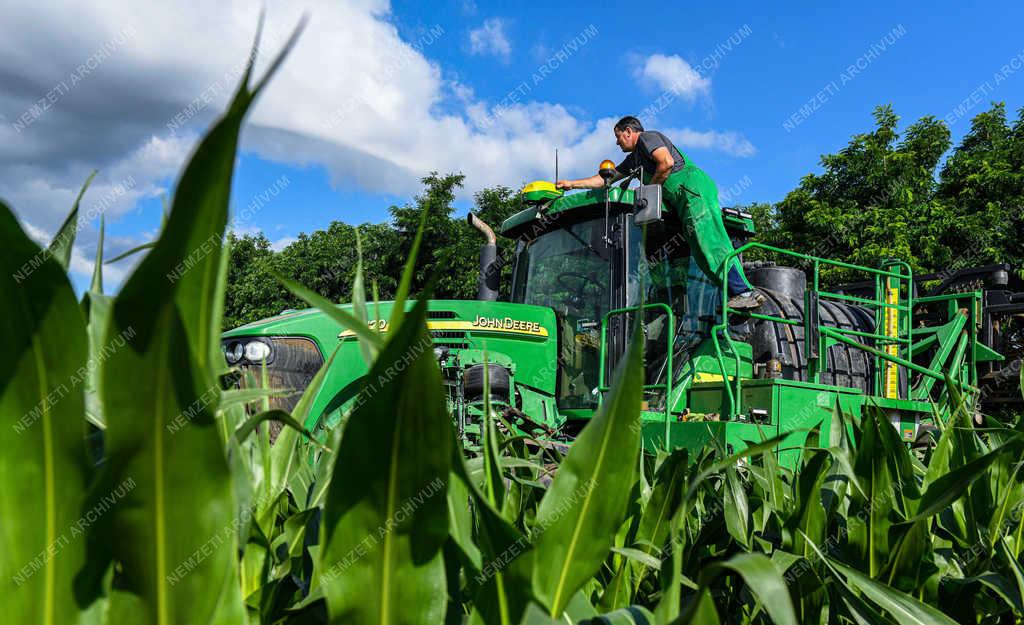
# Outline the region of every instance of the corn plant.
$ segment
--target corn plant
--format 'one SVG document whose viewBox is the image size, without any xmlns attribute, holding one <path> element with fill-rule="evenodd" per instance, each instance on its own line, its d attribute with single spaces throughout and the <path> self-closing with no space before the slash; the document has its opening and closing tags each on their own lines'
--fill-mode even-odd
<svg viewBox="0 0 1024 625">
<path fill-rule="evenodd" d="M 487 406 L 479 448 L 464 449 L 456 439 L 425 323 L 428 292 L 408 304 L 418 240 L 402 276 L 387 336 L 369 329 L 362 276 L 357 267 L 352 315 L 287 279 L 283 285 L 357 334 L 370 371 L 354 406 L 325 437 L 302 429 L 333 353 L 290 413 L 270 408 L 270 392 L 251 382 L 238 388 L 217 346 L 226 273 L 224 237 L 238 134 L 248 109 L 284 55 L 255 86 L 248 68 L 230 106 L 199 144 L 182 173 L 162 232 L 116 296 L 103 294 L 101 241 L 92 285 L 78 302 L 66 273 L 75 234 L 78 201 L 47 251 L 27 237 L 8 206 L 0 204 L 0 230 L 7 250 L 0 258 L 0 280 L 10 305 L 0 335 L 5 357 L 0 365 L 0 583 L 8 623 L 304 624 L 571 623 L 1012 623 L 1024 612 L 1022 424 L 991 421 L 976 429 L 954 384 L 948 386 L 955 415 L 924 452 L 908 448 L 879 410 L 856 419 L 836 409 L 827 438 L 811 432 L 796 471 L 780 469 L 774 452 L 783 437 L 764 437 L 738 453 L 641 450 L 642 337 L 637 329 L 600 409 L 569 449 L 519 436 Z M 272 441 L 270 423 L 284 427 Z"/>
</svg>

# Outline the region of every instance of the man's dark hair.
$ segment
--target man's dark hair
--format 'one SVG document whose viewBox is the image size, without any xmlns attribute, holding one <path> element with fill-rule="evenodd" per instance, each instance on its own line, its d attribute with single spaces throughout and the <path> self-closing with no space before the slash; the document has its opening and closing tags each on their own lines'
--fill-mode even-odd
<svg viewBox="0 0 1024 625">
<path fill-rule="evenodd" d="M 617 132 L 621 132 L 628 128 L 632 129 L 637 132 L 644 132 L 644 129 L 640 121 L 635 116 L 626 116 L 622 118 L 615 124 L 614 129 Z"/>
</svg>

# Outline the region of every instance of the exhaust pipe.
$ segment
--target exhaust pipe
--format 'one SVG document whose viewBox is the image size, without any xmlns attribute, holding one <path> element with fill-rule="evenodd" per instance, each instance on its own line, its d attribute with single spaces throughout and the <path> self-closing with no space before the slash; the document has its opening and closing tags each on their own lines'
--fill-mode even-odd
<svg viewBox="0 0 1024 625">
<path fill-rule="evenodd" d="M 497 250 L 496 237 L 491 227 L 471 212 L 467 216 L 468 223 L 477 229 L 485 236 L 486 240 L 480 251 L 480 274 L 477 299 L 484 301 L 496 301 L 498 296 L 500 272 L 501 268 L 497 258 Z"/>
</svg>

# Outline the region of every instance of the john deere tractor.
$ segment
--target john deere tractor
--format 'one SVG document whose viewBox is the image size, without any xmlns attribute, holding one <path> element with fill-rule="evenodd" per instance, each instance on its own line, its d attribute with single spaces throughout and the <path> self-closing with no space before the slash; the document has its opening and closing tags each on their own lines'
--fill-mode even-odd
<svg viewBox="0 0 1024 625">
<path fill-rule="evenodd" d="M 533 182 L 521 191 L 526 208 L 500 225 L 499 234 L 517 241 L 513 259 L 498 259 L 495 232 L 471 213 L 467 219 L 484 234 L 477 301 L 434 300 L 429 303 L 428 324 L 451 409 L 462 437 L 477 438 L 486 393 L 511 426 L 527 436 L 556 445 L 569 444 L 599 407 L 633 324 L 639 321 L 644 333 L 645 386 L 642 419 L 645 449 L 714 446 L 737 450 L 752 440 L 793 432 L 779 447 L 780 461 L 792 465 L 809 430 L 817 425 L 826 439 L 835 406 L 856 416 L 868 405 L 884 409 L 907 442 L 918 440 L 936 417 L 948 418 L 948 394 L 965 397 L 967 409 L 975 412 L 1014 395 L 1020 359 L 1007 360 L 999 351 L 1016 357 L 1021 348 L 1018 332 L 1024 297 L 1004 265 L 916 278 L 907 263 L 887 258 L 874 267 L 862 267 L 754 243 L 751 215 L 726 208 L 723 217 L 739 257 L 756 251 L 760 261 L 745 263 L 748 277 L 767 301 L 753 313 L 729 310 L 725 296 L 691 259 L 679 219 L 663 208 L 658 185 L 627 186 L 623 185 L 564 195 L 548 182 Z M 367 370 L 354 333 L 313 309 L 292 311 L 232 330 L 223 335 L 223 349 L 230 364 L 258 373 L 265 361 L 271 387 L 301 391 L 341 342 L 305 425 L 318 432 L 336 425 L 352 402 Z M 510 301 L 497 301 L 501 263 L 513 263 Z M 860 283 L 828 287 L 821 278 L 831 270 L 863 276 Z M 368 325 L 387 334 L 391 303 L 381 301 Z M 293 407 L 297 394 L 272 400 L 283 408 Z"/>
</svg>

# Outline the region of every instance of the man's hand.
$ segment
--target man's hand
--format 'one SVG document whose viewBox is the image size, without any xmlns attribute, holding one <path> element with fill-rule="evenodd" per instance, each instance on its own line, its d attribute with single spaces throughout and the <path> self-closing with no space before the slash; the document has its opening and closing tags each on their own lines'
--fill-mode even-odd
<svg viewBox="0 0 1024 625">
<path fill-rule="evenodd" d="M 568 180 L 560 180 L 555 183 L 556 189 L 563 190 L 569 190 L 573 189 L 572 181 Z"/>
</svg>

